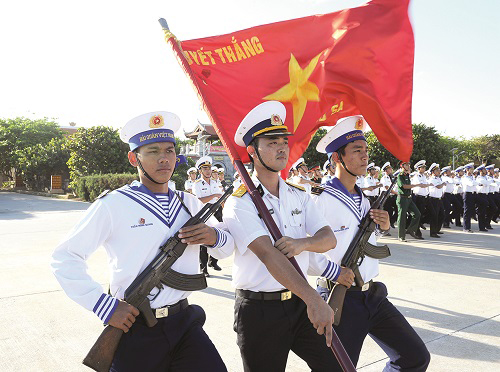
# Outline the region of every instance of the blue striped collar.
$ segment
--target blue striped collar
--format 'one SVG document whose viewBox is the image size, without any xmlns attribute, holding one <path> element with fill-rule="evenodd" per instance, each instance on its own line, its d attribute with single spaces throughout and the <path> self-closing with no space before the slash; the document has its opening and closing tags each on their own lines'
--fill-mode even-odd
<svg viewBox="0 0 500 372">
<path fill-rule="evenodd" d="M 168 201 L 169 199 L 168 211 L 166 211 L 154 193 L 141 183 L 137 181 L 133 181 L 130 185 L 126 185 L 119 189 L 117 191 L 133 200 L 145 208 L 153 214 L 163 223 L 168 227 L 171 228 L 181 209 L 182 209 L 182 205 L 179 199 L 184 197 L 183 193 L 176 194 L 173 190 L 169 189 L 168 192 Z"/>
<path fill-rule="evenodd" d="M 325 192 L 332 196 L 336 198 L 348 207 L 353 213 L 360 222 L 364 214 L 363 207 L 363 202 L 364 196 L 360 188 L 356 184 L 354 187 L 356 191 L 361 197 L 361 211 L 358 207 L 357 203 L 349 192 L 346 188 L 336 176 L 331 179 L 325 185 Z"/>
</svg>

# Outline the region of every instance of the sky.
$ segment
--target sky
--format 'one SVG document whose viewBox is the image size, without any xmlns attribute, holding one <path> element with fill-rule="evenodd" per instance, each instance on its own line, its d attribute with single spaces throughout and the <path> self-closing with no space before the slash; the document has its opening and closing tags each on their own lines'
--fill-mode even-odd
<svg viewBox="0 0 500 372">
<path fill-rule="evenodd" d="M 164 17 L 179 41 L 223 34 L 266 23 L 330 12 L 361 5 L 366 1 L 342 0 L 199 0 L 141 1 L 89 0 L 82 2 L 51 0 L 42 1 L 19 0 L 0 2 L 0 118 L 23 116 L 30 118 L 50 117 L 64 127 L 73 121 L 78 126 L 108 125 L 118 129 L 132 118 L 144 113 L 163 110 L 175 112 L 180 118 L 185 131 L 193 130 L 199 120 L 205 123 L 208 119 L 200 111 L 198 99 L 164 39 L 158 18 Z M 467 137 L 500 133 L 498 109 L 500 105 L 500 21 L 500 0 L 413 0 L 409 9 L 416 42 L 415 56 L 412 122 L 434 126 L 441 134 L 454 137 Z"/>
</svg>

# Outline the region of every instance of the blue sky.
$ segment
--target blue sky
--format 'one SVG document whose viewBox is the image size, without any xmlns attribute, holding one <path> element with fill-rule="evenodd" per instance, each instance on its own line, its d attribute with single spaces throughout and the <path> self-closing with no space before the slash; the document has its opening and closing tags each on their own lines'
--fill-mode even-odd
<svg viewBox="0 0 500 372">
<path fill-rule="evenodd" d="M 78 126 L 109 125 L 118 128 L 134 116 L 157 110 L 173 111 L 180 116 L 185 130 L 191 130 L 200 116 L 197 98 L 165 42 L 157 18 L 166 18 L 173 33 L 181 40 L 215 35 L 270 22 L 328 12 L 359 5 L 365 1 L 342 0 L 316 1 L 297 0 L 209 1 L 101 1 L 90 0 L 79 3 L 58 0 L 36 1 L 1 2 L 0 11 L 0 117 L 26 116 L 31 117 L 54 117 L 63 126 L 74 120 Z M 500 2 L 491 0 L 413 0 L 410 10 L 416 41 L 412 122 L 434 125 L 441 134 L 468 137 L 487 134 L 500 133 L 497 109 L 500 105 L 500 24 L 497 20 L 500 13 Z"/>
</svg>

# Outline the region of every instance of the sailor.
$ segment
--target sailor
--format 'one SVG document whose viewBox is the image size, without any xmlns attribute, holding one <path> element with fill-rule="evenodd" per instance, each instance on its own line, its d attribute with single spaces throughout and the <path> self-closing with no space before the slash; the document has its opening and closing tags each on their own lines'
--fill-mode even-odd
<svg viewBox="0 0 500 372">
<path fill-rule="evenodd" d="M 436 215 L 433 206 L 430 202 L 429 197 L 429 182 L 425 174 L 426 170 L 426 160 L 421 160 L 414 164 L 414 168 L 418 173 L 411 178 L 412 185 L 417 185 L 412 190 L 415 196 L 415 203 L 421 214 L 420 227 L 415 233 L 418 236 L 422 236 L 420 229 L 425 230 L 424 221 L 428 219 L 433 223 L 434 223 L 436 219 Z"/>
<path fill-rule="evenodd" d="M 299 174 L 292 178 L 292 182 L 305 188 L 307 193 L 311 193 L 311 188 L 314 186 L 318 186 L 317 182 L 312 181 L 308 175 L 308 171 L 309 171 L 308 167 L 303 158 L 299 158 L 292 166 L 292 169 L 296 170 Z"/>
<path fill-rule="evenodd" d="M 174 289 L 165 284 L 161 290 L 153 290 L 148 300 L 159 323 L 150 328 L 146 325 L 142 314 L 134 307 L 123 300 L 125 291 L 159 252 L 159 247 L 178 231 L 190 217 L 203 207 L 197 198 L 188 193 L 171 191 L 167 185 L 174 169 L 176 160 L 174 134 L 180 126 L 180 119 L 173 113 L 159 111 L 139 116 L 131 120 L 121 129 L 120 138 L 131 146 L 128 155 L 129 163 L 138 169 L 140 182 L 135 181 L 98 198 L 85 213 L 82 219 L 55 249 L 52 258 L 52 269 L 57 279 L 68 296 L 85 308 L 94 312 L 101 321 L 119 329 L 126 333 L 121 339 L 110 371 L 168 370 L 174 367 L 178 370 L 197 370 L 226 371 L 223 361 L 202 327 L 205 320 L 205 313 L 201 307 L 188 304 L 187 298 L 191 291 Z M 183 274 L 199 274 L 198 260 L 199 244 L 206 244 L 214 255 L 222 255 L 225 249 L 232 250 L 234 246 L 232 238 L 227 232 L 201 224 L 181 229 L 179 237 L 190 244 L 174 264 L 175 270 Z M 104 247 L 109 258 L 110 284 L 109 293 L 87 273 L 86 259 L 100 246 Z"/>
<path fill-rule="evenodd" d="M 209 156 L 203 156 L 196 162 L 196 166 L 201 176 L 194 182 L 193 193 L 203 204 L 216 201 L 222 194 L 221 190 L 218 183 L 212 176 L 214 172 L 212 164 L 212 158 Z M 202 272 L 208 277 L 209 276 L 208 267 L 213 267 L 217 272 L 222 270 L 218 264 L 218 260 L 214 257 L 208 254 L 207 247 L 202 245 L 200 251 L 200 264 Z M 218 221 L 222 221 L 222 208 L 220 208 L 214 215 Z"/>
<path fill-rule="evenodd" d="M 375 176 L 377 172 L 376 168 L 373 162 L 367 165 L 367 170 L 368 174 L 364 179 L 364 185 L 363 192 L 368 198 L 371 205 L 375 201 L 378 195 L 378 190 L 382 185 Z"/>
<path fill-rule="evenodd" d="M 464 231 L 471 233 L 474 231 L 471 228 L 471 218 L 475 213 L 477 193 L 477 183 L 473 175 L 474 163 L 469 163 L 464 166 L 464 168 L 467 173 L 463 176 L 461 178 L 462 187 L 463 191 L 463 202 L 464 208 L 463 217 L 464 221 L 463 225 Z"/>
<path fill-rule="evenodd" d="M 396 198 L 398 194 L 394 187 L 391 191 L 390 195 L 385 202 L 384 209 L 388 212 L 390 220 L 390 224 L 392 228 L 396 228 L 394 225 L 396 221 L 398 216 L 396 202 Z M 392 182 L 393 170 L 389 162 L 385 162 L 381 168 L 384 173 L 380 180 L 382 187 L 380 190 L 384 191 L 388 190 Z"/>
<path fill-rule="evenodd" d="M 486 176 L 487 172 L 484 165 L 481 165 L 476 168 L 478 175 L 476 178 L 477 188 L 476 204 L 477 206 L 477 213 L 479 229 L 480 231 L 487 232 L 488 230 L 487 214 L 489 207 L 488 192 L 489 194 L 489 185 L 490 183 Z"/>
<path fill-rule="evenodd" d="M 195 181 L 196 181 L 197 173 L 198 173 L 196 167 L 192 167 L 187 170 L 187 174 L 188 178 L 185 182 L 184 187 L 186 192 L 193 193 L 193 189 Z"/>
<path fill-rule="evenodd" d="M 332 179 L 334 175 L 334 169 L 331 164 L 329 160 L 327 160 L 324 164 L 323 168 L 323 172 L 324 176 L 322 179 L 321 185 L 326 183 Z"/>
<path fill-rule="evenodd" d="M 484 167 L 487 173 L 485 176 L 488 183 L 489 183 L 489 187 L 487 195 L 488 204 L 489 204 L 487 212 L 486 221 L 486 229 L 492 229 L 491 222 L 495 220 L 495 218 L 498 214 L 498 208 L 496 195 L 495 195 L 498 189 L 498 185 L 495 181 L 494 174 L 494 163 Z"/>
<path fill-rule="evenodd" d="M 451 166 L 446 166 L 441 169 L 441 177 L 442 181 L 446 183 L 444 189 L 444 193 L 442 198 L 442 202 L 444 207 L 444 213 L 443 228 L 450 228 L 450 223 L 452 218 L 452 214 L 457 204 L 457 202 L 453 192 L 455 185 L 452 175 Z"/>
<path fill-rule="evenodd" d="M 329 371 L 337 365 L 334 355 L 326 345 L 330 343 L 333 319 L 333 311 L 290 263 L 289 258 L 294 257 L 303 273 L 309 270 L 311 252 L 321 252 L 335 247 L 335 237 L 324 218 L 316 209 L 309 194 L 300 186 L 285 182 L 280 177 L 280 172 L 286 167 L 289 155 L 288 138 L 291 134 L 285 124 L 286 110 L 282 102 L 268 101 L 259 105 L 248 113 L 238 127 L 234 139 L 238 146 L 245 147 L 254 165 L 253 181 L 266 207 L 283 235 L 281 239 L 273 241 L 244 184 L 226 201 L 223 213 L 223 219 L 236 242 L 232 283 L 236 290 L 234 329 L 236 333 L 245 371 L 284 371 L 290 349 L 306 362 L 313 371 Z M 339 273 L 340 267 L 333 265 L 327 265 L 324 272 L 318 274 Z"/>
<path fill-rule="evenodd" d="M 452 219 L 455 219 L 455 226 L 459 227 L 463 227 L 461 221 L 461 217 L 463 213 L 463 192 L 462 188 L 461 179 L 464 173 L 464 169 L 461 165 L 455 169 L 455 171 L 451 174 L 454 175 L 453 180 L 454 183 L 453 194 L 456 203 L 453 208 Z"/>
<path fill-rule="evenodd" d="M 236 190 L 241 186 L 242 182 L 240 178 L 239 173 L 236 171 L 233 176 L 233 189 Z"/>
<path fill-rule="evenodd" d="M 440 238 L 439 234 L 442 234 L 441 229 L 444 219 L 444 208 L 442 200 L 443 195 L 446 184 L 447 183 L 443 182 L 440 176 L 441 172 L 438 163 L 434 163 L 428 168 L 431 175 L 429 182 L 429 199 L 434 211 L 436 215 L 434 219 L 431 218 L 430 231 L 430 237 Z"/>
<path fill-rule="evenodd" d="M 357 363 L 363 342 L 368 334 L 381 346 L 390 358 L 385 370 L 425 371 L 430 360 L 430 356 L 423 342 L 404 317 L 388 299 L 386 286 L 381 282 L 373 282 L 379 271 L 379 260 L 366 256 L 358 268 L 365 284 L 362 288 L 354 285 L 347 289 L 340 324 L 334 328 L 354 364 Z M 356 185 L 356 176 L 365 173 L 369 158 L 366 140 L 363 133 L 366 127 L 366 123 L 362 116 L 352 116 L 340 120 L 319 142 L 316 148 L 320 153 L 327 153 L 330 160 L 336 167 L 335 178 L 326 184 L 325 189 L 314 199 L 319 212 L 324 213 L 337 239 L 337 247 L 325 253 L 333 263 L 339 264 L 356 233 L 361 219 L 368 213 L 378 226 L 377 231 L 370 236 L 369 243 L 376 245 L 376 232 L 387 231 L 390 227 L 389 215 L 385 210 L 370 210 L 370 203 Z M 318 281 L 318 289 L 326 298 L 335 283 Z"/>
<path fill-rule="evenodd" d="M 218 173 L 218 179 L 222 192 L 226 191 L 229 186 L 226 182 L 225 179 L 225 173 L 224 168 L 219 168 Z"/>
</svg>

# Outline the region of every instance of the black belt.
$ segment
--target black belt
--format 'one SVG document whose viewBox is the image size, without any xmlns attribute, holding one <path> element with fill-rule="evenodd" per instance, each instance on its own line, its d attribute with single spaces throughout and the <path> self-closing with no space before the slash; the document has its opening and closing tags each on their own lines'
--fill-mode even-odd
<svg viewBox="0 0 500 372">
<path fill-rule="evenodd" d="M 477 194 L 477 192 L 464 192 L 467 194 Z"/>
<path fill-rule="evenodd" d="M 403 198 L 411 198 L 411 195 L 406 195 L 398 194 L 398 197 Z"/>
<path fill-rule="evenodd" d="M 429 196 L 417 195 L 415 196 L 418 198 L 426 198 Z"/>
<path fill-rule="evenodd" d="M 178 313 L 188 307 L 189 305 L 187 298 L 186 298 L 172 305 L 167 305 L 159 308 L 153 309 L 152 308 L 153 313 L 157 319 L 163 318 L 174 315 Z M 143 316 L 137 318 L 139 318 L 139 319 Z"/>
<path fill-rule="evenodd" d="M 328 279 L 322 278 L 318 278 L 317 281 L 317 285 L 321 287 L 325 288 L 329 290 L 333 289 L 333 288 L 336 283 Z M 362 286 L 360 287 L 356 286 L 352 286 L 347 290 L 350 291 L 365 291 L 369 289 L 373 284 L 372 280 L 369 281 Z"/>
<path fill-rule="evenodd" d="M 236 296 L 242 297 L 247 299 L 258 300 L 276 300 L 285 301 L 291 299 L 293 295 L 291 291 L 285 289 L 281 291 L 275 292 L 255 292 L 248 290 L 236 289 Z"/>
</svg>

